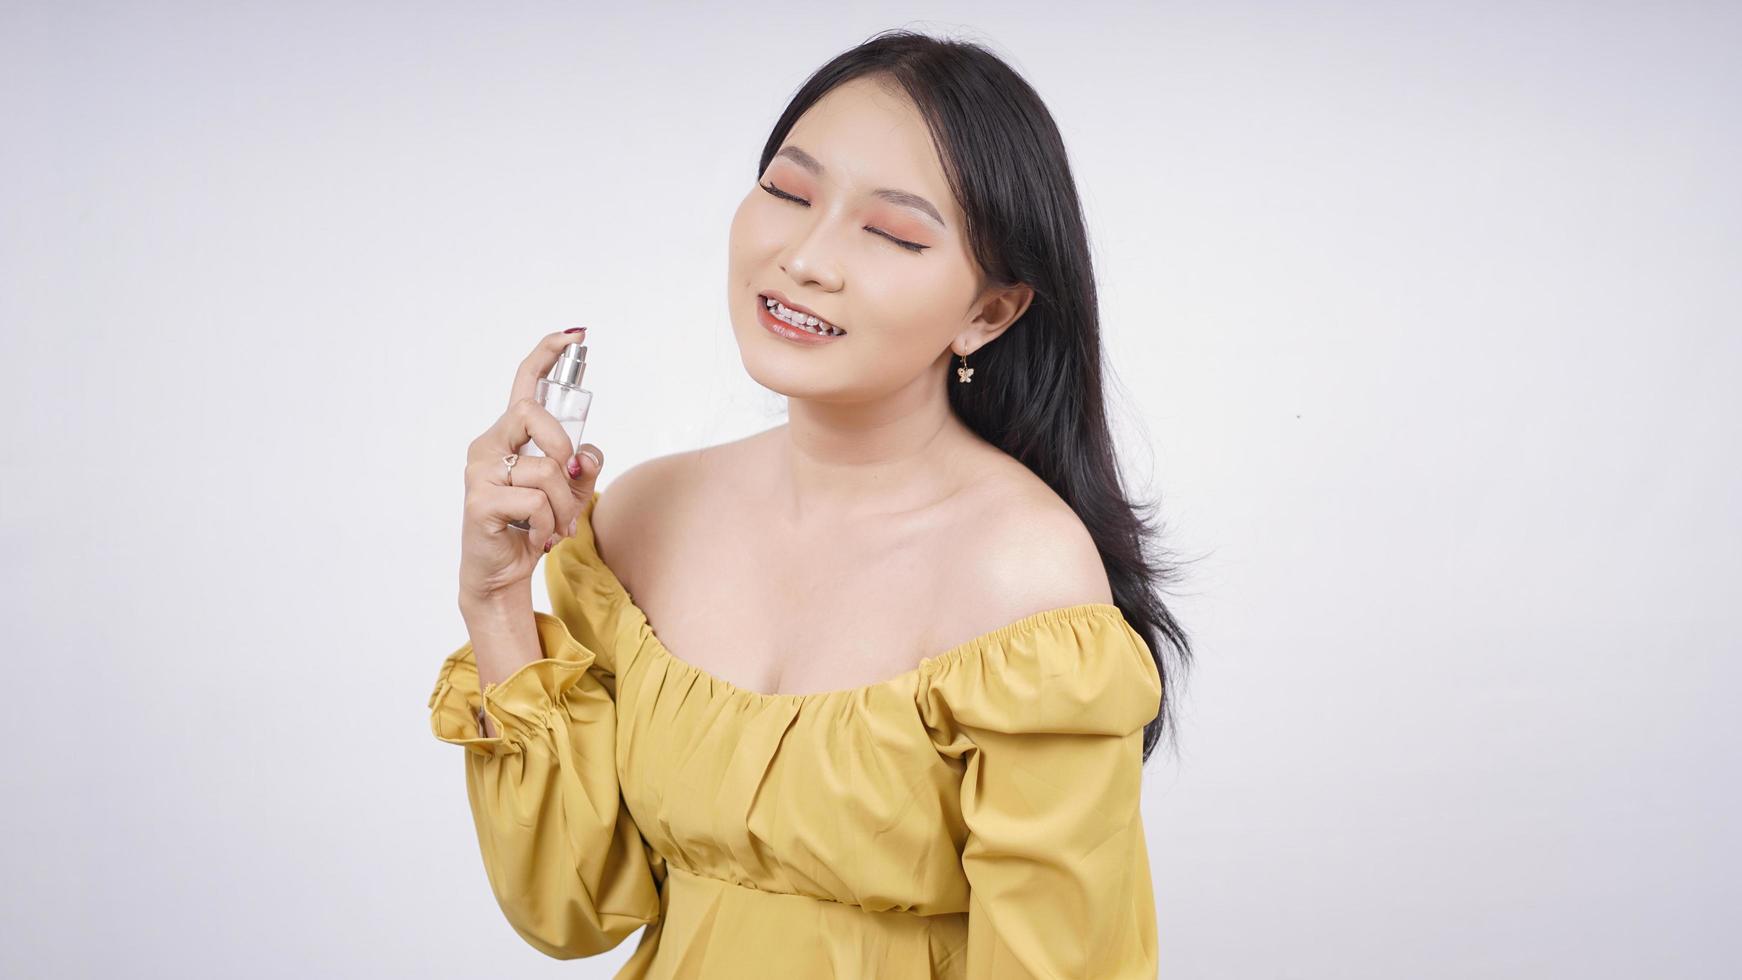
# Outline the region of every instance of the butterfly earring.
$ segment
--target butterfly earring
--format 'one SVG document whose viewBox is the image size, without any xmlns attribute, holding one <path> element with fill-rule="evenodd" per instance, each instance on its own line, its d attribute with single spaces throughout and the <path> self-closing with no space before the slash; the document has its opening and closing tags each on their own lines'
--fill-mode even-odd
<svg viewBox="0 0 1742 980">
<path fill-rule="evenodd" d="M 966 355 L 958 355 L 961 359 L 961 366 L 957 367 L 958 383 L 970 383 L 974 369 L 966 366 Z"/>
</svg>

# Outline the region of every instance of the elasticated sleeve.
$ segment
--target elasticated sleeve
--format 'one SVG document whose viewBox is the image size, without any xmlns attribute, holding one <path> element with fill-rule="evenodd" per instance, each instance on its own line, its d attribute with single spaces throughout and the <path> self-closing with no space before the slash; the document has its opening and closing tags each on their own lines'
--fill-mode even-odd
<svg viewBox="0 0 1742 980">
<path fill-rule="evenodd" d="M 432 733 L 443 741 L 463 746 L 468 797 L 488 882 L 508 922 L 527 943 L 554 958 L 571 959 L 608 951 L 640 927 L 657 922 L 660 913 L 659 886 L 666 872 L 662 859 L 646 845 L 621 796 L 617 773 L 615 704 L 595 666 L 595 652 L 576 640 L 561 618 L 535 611 L 543 659 L 531 662 L 481 692 L 474 651 L 469 642 L 444 659 L 430 701 Z M 476 714 L 483 708 L 499 735 L 484 738 Z"/>
<path fill-rule="evenodd" d="M 1143 729 L 1160 711 L 1161 677 L 1141 637 L 1109 604 L 1081 616 L 1072 611 L 936 665 L 920 688 L 920 713 L 939 754 L 963 762 L 960 805 L 967 832 L 960 857 L 969 887 L 967 980 L 1154 979 L 1158 972 L 1156 911 L 1140 804 Z"/>
</svg>

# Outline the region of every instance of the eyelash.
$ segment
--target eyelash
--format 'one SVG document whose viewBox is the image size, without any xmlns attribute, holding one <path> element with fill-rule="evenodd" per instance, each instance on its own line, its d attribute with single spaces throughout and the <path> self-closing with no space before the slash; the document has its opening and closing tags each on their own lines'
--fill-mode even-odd
<svg viewBox="0 0 1742 980">
<path fill-rule="evenodd" d="M 917 253 L 931 247 L 924 245 L 903 241 L 877 229 L 867 226 L 867 229 L 904 249 Z M 809 203 L 802 199 L 781 190 L 771 184 L 759 184 L 764 190 L 777 198 L 803 204 L 808 207 Z"/>
</svg>

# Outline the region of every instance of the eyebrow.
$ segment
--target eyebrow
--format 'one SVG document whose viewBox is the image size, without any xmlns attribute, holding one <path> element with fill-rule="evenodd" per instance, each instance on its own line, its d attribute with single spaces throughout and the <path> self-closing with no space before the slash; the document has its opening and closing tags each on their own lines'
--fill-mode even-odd
<svg viewBox="0 0 1742 980">
<path fill-rule="evenodd" d="M 942 227 L 949 227 L 938 210 L 927 198 L 905 191 L 886 188 L 880 188 L 870 192 L 872 196 L 885 200 L 896 205 L 915 209 L 927 215 Z M 781 148 L 775 156 L 788 158 L 814 175 L 821 176 L 826 172 L 824 166 L 818 160 L 802 149 L 794 145 L 788 145 Z"/>
</svg>

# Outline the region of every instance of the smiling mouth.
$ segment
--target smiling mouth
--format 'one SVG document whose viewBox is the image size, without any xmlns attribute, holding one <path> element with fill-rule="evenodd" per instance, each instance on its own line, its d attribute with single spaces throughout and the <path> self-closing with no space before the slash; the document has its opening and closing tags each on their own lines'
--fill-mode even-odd
<svg viewBox="0 0 1742 980">
<path fill-rule="evenodd" d="M 791 311 L 777 301 L 762 295 L 758 295 L 758 301 L 769 316 L 799 331 L 822 337 L 845 336 L 846 331 L 815 317 Z"/>
</svg>

